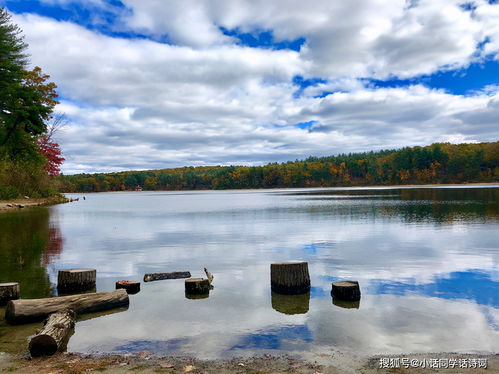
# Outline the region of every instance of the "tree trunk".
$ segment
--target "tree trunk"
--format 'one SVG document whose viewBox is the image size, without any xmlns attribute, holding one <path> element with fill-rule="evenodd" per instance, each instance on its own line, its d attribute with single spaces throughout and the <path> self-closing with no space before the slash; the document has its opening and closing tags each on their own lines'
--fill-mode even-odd
<svg viewBox="0 0 499 374">
<path fill-rule="evenodd" d="M 273 292 L 285 294 L 300 294 L 308 292 L 310 289 L 310 278 L 308 270 L 308 262 L 291 262 L 289 263 L 277 263 L 271 264 L 271 288 Z"/>
<path fill-rule="evenodd" d="M 129 305 L 129 300 L 127 292 L 123 289 L 110 292 L 93 293 L 38 299 L 25 299 L 8 301 L 5 316 L 6 321 L 11 324 L 19 324 L 33 322 L 42 320 L 52 313 L 67 309 L 71 309 L 78 315 L 85 313 L 96 312 Z"/>
<path fill-rule="evenodd" d="M 43 328 L 29 341 L 29 350 L 32 357 L 47 356 L 52 355 L 58 351 L 64 351 L 66 348 L 68 340 L 74 331 L 75 319 L 75 313 L 70 310 L 65 310 L 50 315 L 45 322 Z"/>
<path fill-rule="evenodd" d="M 4 305 L 10 300 L 14 300 L 19 299 L 20 288 L 19 283 L 13 282 L 9 283 L 0 283 L 0 305 Z"/>
<path fill-rule="evenodd" d="M 147 282 L 160 280 L 175 279 L 186 278 L 190 278 L 192 274 L 188 271 L 184 271 L 186 272 L 181 272 L 159 273 L 149 273 L 144 275 L 144 282 Z"/>
<path fill-rule="evenodd" d="M 198 278 L 192 278 L 190 279 L 186 279 L 185 282 L 185 293 L 188 294 L 204 294 L 209 293 L 210 289 L 210 284 L 208 279 Z"/>
<path fill-rule="evenodd" d="M 96 284 L 96 269 L 66 269 L 64 270 L 59 270 L 58 275 L 58 292 L 64 294 L 75 293 L 94 289 Z"/>
<path fill-rule="evenodd" d="M 116 289 L 118 289 L 122 288 L 126 290 L 128 294 L 135 294 L 139 292 L 140 290 L 140 282 L 136 281 L 128 281 L 125 280 L 121 281 L 117 281 L 115 285 Z"/>
<path fill-rule="evenodd" d="M 332 289 L 331 293 L 333 297 L 340 300 L 349 301 L 360 301 L 361 295 L 358 281 L 342 281 L 338 282 L 332 282 Z"/>
</svg>

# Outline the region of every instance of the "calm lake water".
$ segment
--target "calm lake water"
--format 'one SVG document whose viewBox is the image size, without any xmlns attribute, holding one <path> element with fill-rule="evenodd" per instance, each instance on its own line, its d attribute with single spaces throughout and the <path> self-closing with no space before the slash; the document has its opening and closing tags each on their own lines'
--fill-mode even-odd
<svg viewBox="0 0 499 374">
<path fill-rule="evenodd" d="M 86 200 L 62 205 L 0 215 L 0 282 L 20 281 L 23 298 L 54 295 L 58 269 L 76 267 L 97 268 L 97 291 L 111 291 L 116 280 L 142 280 L 144 273 L 191 270 L 193 277 L 201 277 L 205 266 L 214 274 L 214 288 L 207 299 L 186 299 L 183 279 L 143 283 L 141 292 L 130 296 L 130 307 L 126 310 L 78 322 L 68 347 L 70 351 L 124 353 L 146 351 L 158 354 L 192 355 L 202 358 L 220 358 L 268 353 L 272 354 L 343 351 L 363 354 L 424 352 L 499 352 L 499 186 L 482 187 L 262 190 L 175 192 L 143 192 L 86 194 Z M 272 294 L 270 288 L 270 262 L 308 260 L 312 286 L 310 294 L 293 297 Z M 359 305 L 334 304 L 330 294 L 332 280 L 358 279 L 363 295 Z M 20 331 L 3 325 L 0 331 L 0 343 L 25 338 Z"/>
</svg>

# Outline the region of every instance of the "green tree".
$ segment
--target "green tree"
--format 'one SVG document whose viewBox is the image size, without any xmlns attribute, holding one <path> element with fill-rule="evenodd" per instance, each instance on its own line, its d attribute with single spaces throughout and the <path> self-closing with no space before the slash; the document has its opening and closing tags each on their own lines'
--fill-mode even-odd
<svg viewBox="0 0 499 374">
<path fill-rule="evenodd" d="M 38 66 L 30 71 L 26 70 L 28 58 L 26 53 L 27 45 L 23 39 L 20 28 L 11 22 L 11 17 L 4 8 L 0 8 L 0 141 L 0 150 L 4 157 L 13 160 L 40 159 L 36 142 L 37 138 L 46 132 L 47 128 L 46 123 L 57 103 L 56 84 L 47 81 L 50 77 L 42 72 Z"/>
</svg>

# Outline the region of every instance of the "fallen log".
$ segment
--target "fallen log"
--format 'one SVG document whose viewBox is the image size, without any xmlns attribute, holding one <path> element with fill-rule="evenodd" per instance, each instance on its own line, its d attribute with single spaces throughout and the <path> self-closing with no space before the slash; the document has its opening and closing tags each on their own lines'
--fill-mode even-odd
<svg viewBox="0 0 499 374">
<path fill-rule="evenodd" d="M 65 269 L 63 270 L 59 270 L 58 275 L 58 284 L 57 288 L 59 293 L 67 294 L 90 290 L 94 289 L 96 284 L 96 269 Z"/>
<path fill-rule="evenodd" d="M 144 282 L 147 282 L 161 280 L 173 279 L 190 278 L 192 274 L 188 271 L 184 271 L 186 272 L 180 272 L 158 273 L 148 273 L 144 275 Z"/>
<path fill-rule="evenodd" d="M 0 305 L 4 305 L 10 300 L 20 299 L 19 298 L 20 288 L 19 283 L 13 282 L 9 283 L 0 283 Z"/>
<path fill-rule="evenodd" d="M 68 309 L 72 310 L 78 315 L 86 313 L 101 311 L 129 305 L 129 297 L 125 289 L 120 289 L 110 292 L 92 293 L 55 297 L 40 299 L 28 299 L 12 300 L 7 303 L 5 318 L 9 324 L 19 324 L 40 321 L 47 317 L 49 314 Z"/>
<path fill-rule="evenodd" d="M 287 263 L 275 263 L 271 264 L 271 290 L 274 292 L 284 294 L 301 294 L 309 292 L 310 288 L 310 279 L 307 262 L 289 262 Z"/>
<path fill-rule="evenodd" d="M 74 331 L 74 328 L 76 316 L 72 310 L 65 310 L 51 314 L 46 320 L 42 329 L 35 336 L 30 339 L 29 346 L 29 350 L 32 357 L 47 356 L 55 354 L 56 352 L 65 350 L 70 337 Z"/>
</svg>

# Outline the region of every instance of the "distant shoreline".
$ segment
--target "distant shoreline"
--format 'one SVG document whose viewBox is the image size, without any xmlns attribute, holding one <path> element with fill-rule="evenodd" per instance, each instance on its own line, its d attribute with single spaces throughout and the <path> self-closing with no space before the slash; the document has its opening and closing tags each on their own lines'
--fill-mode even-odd
<svg viewBox="0 0 499 374">
<path fill-rule="evenodd" d="M 344 190 L 355 189 L 377 189 L 416 188 L 448 187 L 461 187 L 474 186 L 493 187 L 497 186 L 499 189 L 499 181 L 497 182 L 479 182 L 444 184 L 430 184 L 384 185 L 373 185 L 351 186 L 340 186 L 318 187 L 285 187 L 263 188 L 244 188 L 236 189 L 232 188 L 224 189 L 177 189 L 161 190 L 161 189 L 137 191 L 131 190 L 107 191 L 71 192 L 63 192 L 64 195 L 73 194 L 83 195 L 107 193 L 149 192 L 185 192 L 208 191 L 215 191 L 219 192 L 228 191 L 242 191 L 285 190 L 301 190 L 308 189 L 315 190 L 338 189 Z"/>
</svg>

